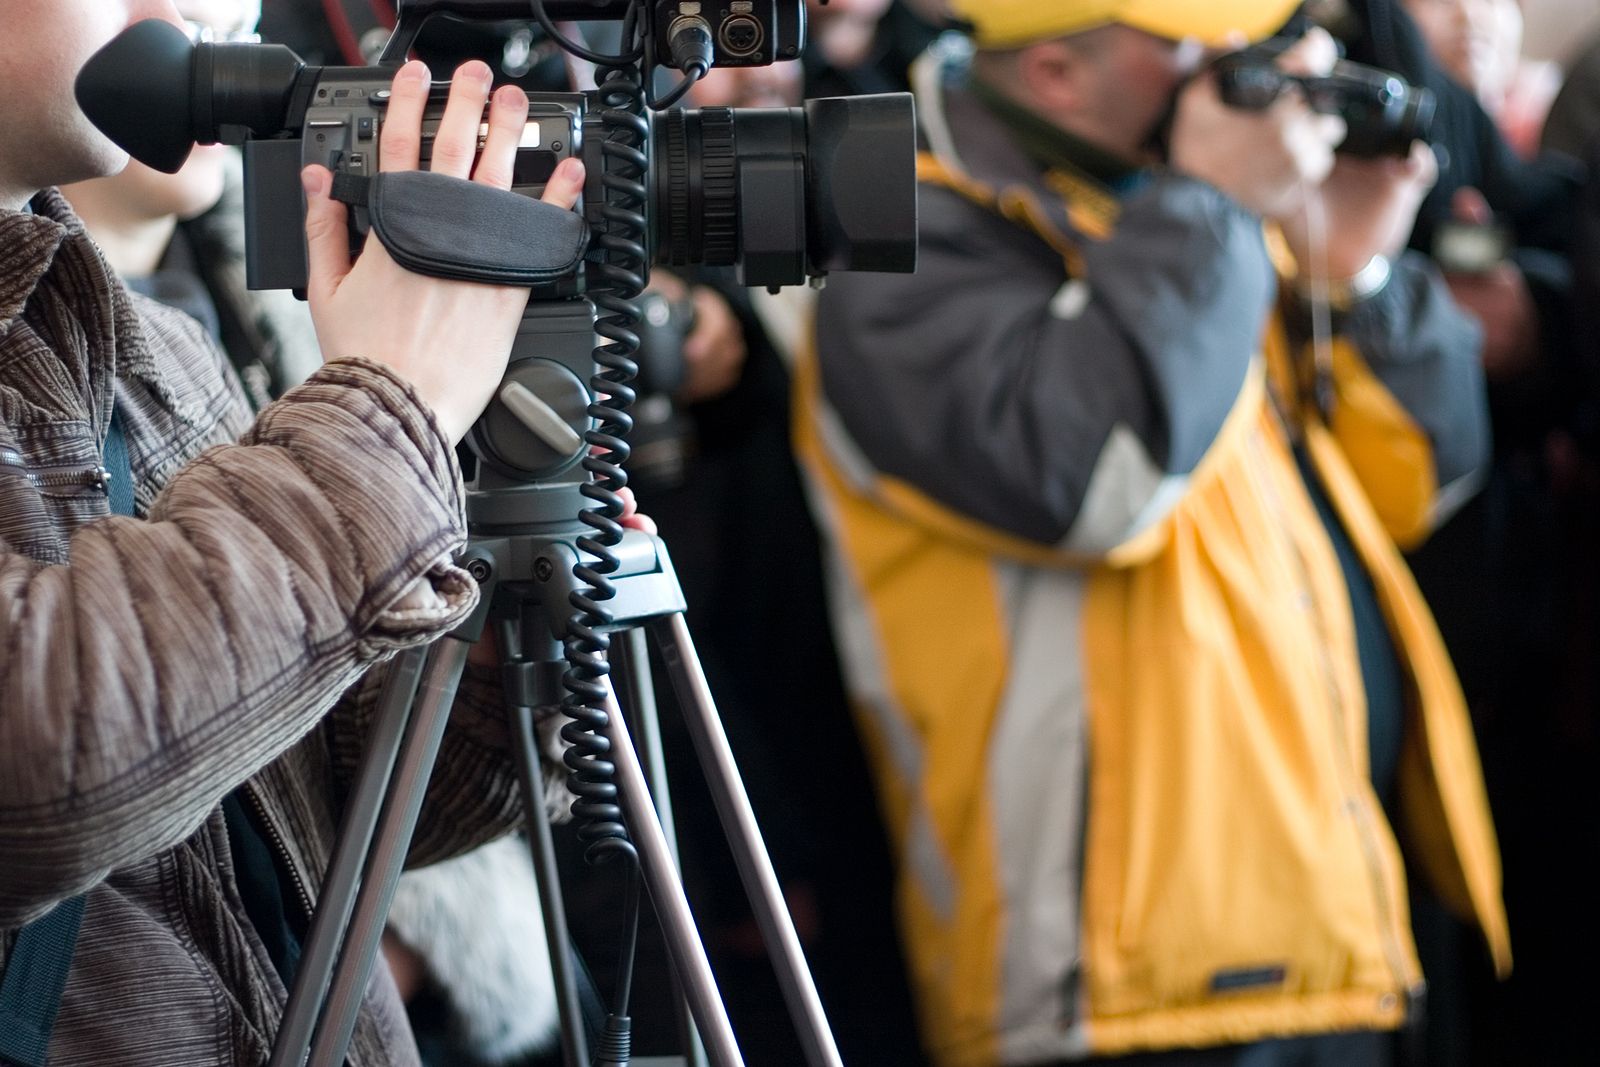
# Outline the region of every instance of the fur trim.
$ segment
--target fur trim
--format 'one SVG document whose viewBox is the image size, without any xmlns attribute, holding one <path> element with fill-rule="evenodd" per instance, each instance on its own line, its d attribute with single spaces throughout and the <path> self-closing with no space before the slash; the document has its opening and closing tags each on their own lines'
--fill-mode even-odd
<svg viewBox="0 0 1600 1067">
<path fill-rule="evenodd" d="M 406 873 L 401 879 L 389 917 L 390 929 L 425 960 L 430 976 L 451 1007 L 458 1038 L 473 1055 L 490 1064 L 506 1064 L 551 1045 L 558 1033 L 558 1013 L 538 890 L 527 849 L 519 837 L 508 837 L 446 863 Z"/>
</svg>

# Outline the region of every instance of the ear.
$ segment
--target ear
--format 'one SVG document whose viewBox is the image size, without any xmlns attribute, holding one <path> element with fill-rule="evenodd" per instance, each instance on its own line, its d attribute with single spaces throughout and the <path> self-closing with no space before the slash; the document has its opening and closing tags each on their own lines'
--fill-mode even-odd
<svg viewBox="0 0 1600 1067">
<path fill-rule="evenodd" d="M 1023 48 L 1017 55 L 1017 76 L 1031 106 L 1046 113 L 1057 114 L 1069 113 L 1083 106 L 1088 88 L 1086 81 L 1090 60 L 1063 40 L 1038 42 Z"/>
</svg>

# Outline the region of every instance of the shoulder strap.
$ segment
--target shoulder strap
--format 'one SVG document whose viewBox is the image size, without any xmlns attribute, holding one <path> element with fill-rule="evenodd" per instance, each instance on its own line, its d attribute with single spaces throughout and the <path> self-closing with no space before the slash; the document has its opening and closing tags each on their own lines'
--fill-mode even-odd
<svg viewBox="0 0 1600 1067">
<path fill-rule="evenodd" d="M 80 896 L 59 903 L 50 913 L 22 928 L 11 951 L 0 986 L 0 1062 L 15 1067 L 46 1067 L 48 1047 L 73 957 L 87 898 Z"/>
<path fill-rule="evenodd" d="M 919 182 L 947 189 L 1000 216 L 1049 244 L 1064 259 L 1070 276 L 1081 277 L 1086 273 L 1082 253 L 1072 239 L 1054 226 L 1031 191 L 1017 188 L 998 190 L 987 184 L 955 171 L 932 153 L 921 152 L 917 161 L 917 177 Z"/>
<path fill-rule="evenodd" d="M 103 451 L 103 462 L 110 476 L 108 491 L 111 509 L 115 515 L 134 516 L 134 486 L 128 450 L 118 411 L 114 408 Z"/>
</svg>

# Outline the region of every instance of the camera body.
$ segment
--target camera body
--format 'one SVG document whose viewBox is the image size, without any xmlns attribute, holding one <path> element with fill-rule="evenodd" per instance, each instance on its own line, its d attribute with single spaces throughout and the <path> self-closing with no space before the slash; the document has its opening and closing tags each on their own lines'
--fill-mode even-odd
<svg viewBox="0 0 1600 1067">
<path fill-rule="evenodd" d="M 1275 62 L 1287 45 L 1286 41 L 1269 43 L 1225 56 L 1215 62 L 1213 70 L 1222 100 L 1232 107 L 1248 110 L 1265 110 L 1284 94 L 1297 86 L 1313 111 L 1343 118 L 1349 132 L 1336 151 L 1357 158 L 1407 157 L 1415 140 L 1428 140 L 1437 104 L 1432 91 L 1412 86 L 1388 71 L 1340 60 L 1326 76 L 1302 76 L 1283 71 Z"/>
<path fill-rule="evenodd" d="M 605 202 L 622 194 L 645 232 L 625 236 L 649 260 L 674 265 L 738 266 L 741 284 L 771 287 L 800 284 L 837 270 L 912 271 L 916 259 L 915 118 L 910 94 L 813 100 L 798 108 L 645 111 L 638 103 L 639 75 L 587 93 L 530 93 L 530 119 L 517 164 L 517 190 L 535 196 L 561 159 L 577 154 L 588 168 L 584 213 L 601 246 L 618 219 Z M 240 144 L 245 155 L 249 282 L 255 288 L 304 289 L 306 270 L 299 171 L 315 162 L 338 173 L 369 174 L 375 171 L 393 68 L 430 14 L 483 18 L 526 17 L 528 4 L 486 0 L 417 0 L 399 5 L 401 20 L 379 66 L 357 68 L 308 66 L 283 45 L 191 43 L 176 29 L 155 19 L 132 26 L 88 62 L 76 90 L 85 113 L 132 156 L 157 169 L 175 172 L 195 142 Z M 659 45 L 695 38 L 704 52 L 712 48 L 708 35 L 740 52 L 732 61 L 753 66 L 802 49 L 805 5 L 799 0 L 662 0 L 545 0 L 546 13 L 558 18 L 637 17 L 646 10 L 674 36 L 667 43 L 647 34 L 640 57 L 620 65 L 646 74 L 661 62 Z M 449 88 L 435 84 L 425 119 L 424 138 L 437 129 Z M 535 298 L 581 293 L 585 282 L 582 267 L 575 276 Z M 689 35 L 682 27 L 687 18 L 700 27 Z"/>
<path fill-rule="evenodd" d="M 231 136 L 225 130 L 223 140 L 241 139 L 246 175 L 247 283 L 252 289 L 305 289 L 307 268 L 303 205 L 294 191 L 299 172 L 307 165 L 320 164 L 337 174 L 376 175 L 379 165 L 379 149 L 393 75 L 384 68 L 327 68 L 318 69 L 314 84 L 307 87 L 299 129 L 279 137 Z M 562 159 L 577 156 L 589 165 L 592 186 L 598 180 L 599 162 L 584 155 L 586 127 L 598 125 L 589 95 L 581 93 L 530 93 L 529 115 L 515 162 L 513 190 L 537 199 Z M 424 118 L 420 160 L 422 169 L 430 169 L 433 142 L 449 91 L 448 83 L 434 84 Z M 582 267 L 578 275 L 534 293 L 539 299 L 575 295 L 583 290 Z M 351 251 L 357 251 L 365 230 L 364 209 L 355 209 Z"/>
</svg>

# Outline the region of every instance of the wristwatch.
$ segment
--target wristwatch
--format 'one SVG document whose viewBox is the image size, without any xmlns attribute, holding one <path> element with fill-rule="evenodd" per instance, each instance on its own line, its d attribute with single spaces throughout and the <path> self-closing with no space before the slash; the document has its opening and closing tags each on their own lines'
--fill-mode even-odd
<svg viewBox="0 0 1600 1067">
<path fill-rule="evenodd" d="M 1295 280 L 1295 289 L 1300 298 L 1308 303 L 1319 297 L 1325 297 L 1330 308 L 1337 312 L 1346 312 L 1375 296 L 1386 287 L 1392 276 L 1392 266 L 1388 257 L 1380 253 L 1373 256 L 1363 268 L 1348 279 L 1327 281 L 1322 293 L 1317 293 L 1303 276 Z"/>
</svg>

